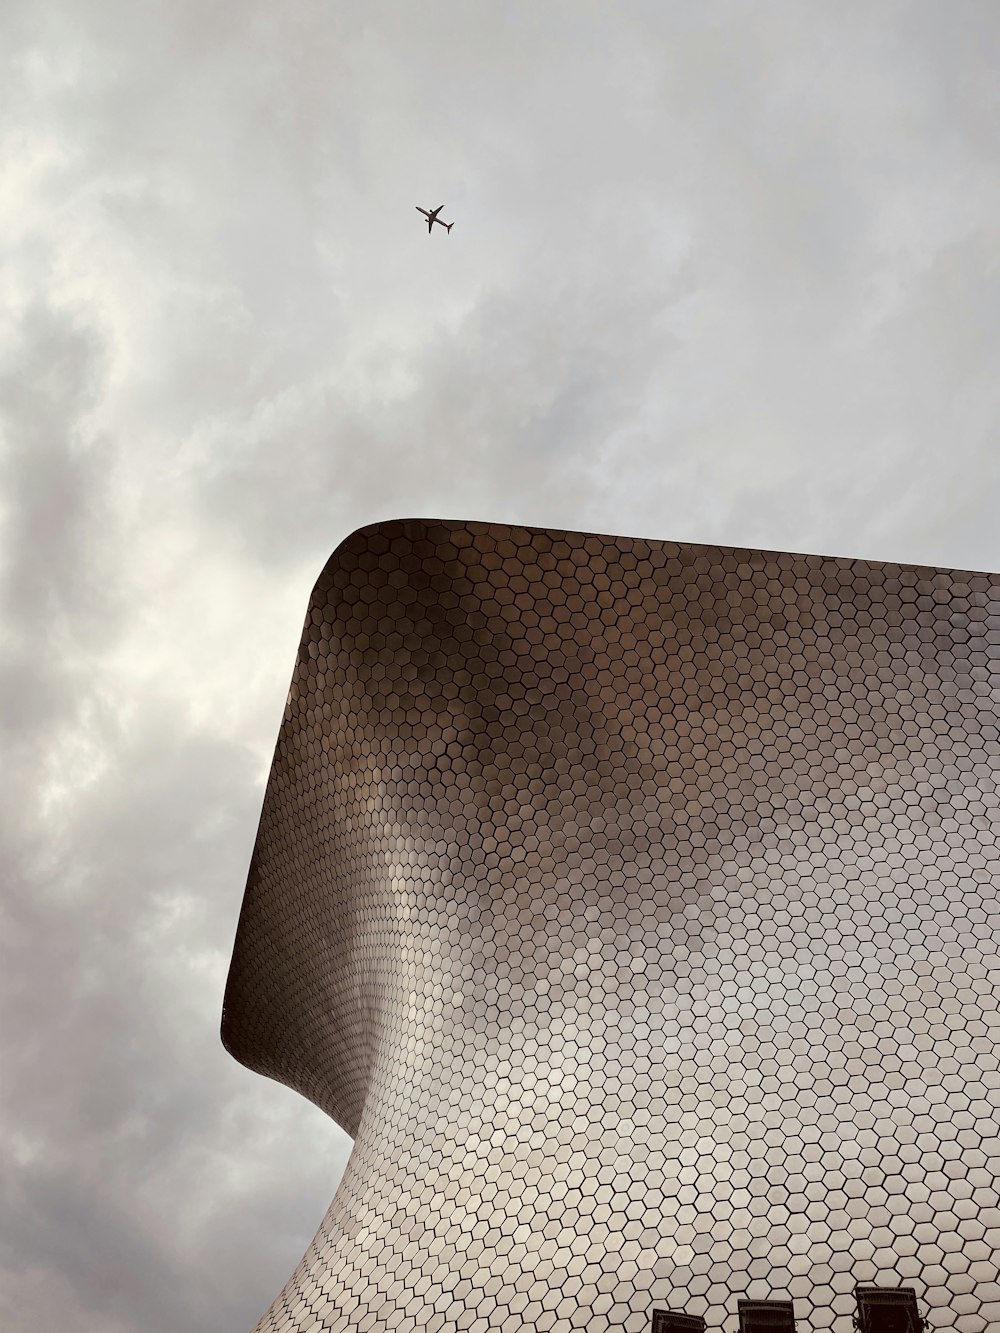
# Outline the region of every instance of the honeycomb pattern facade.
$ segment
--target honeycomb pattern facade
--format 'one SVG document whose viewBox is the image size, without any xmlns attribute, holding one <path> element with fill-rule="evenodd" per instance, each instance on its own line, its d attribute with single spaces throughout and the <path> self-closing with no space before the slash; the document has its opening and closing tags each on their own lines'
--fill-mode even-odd
<svg viewBox="0 0 1000 1333">
<path fill-rule="evenodd" d="M 915 1286 L 931 1328 L 983 1333 L 1000 1328 L 1000 1062 L 997 1054 L 1000 575 L 474 524 L 403 520 L 357 531 L 330 558 L 312 597 L 264 805 L 227 988 L 222 1037 L 238 1060 L 304 1094 L 356 1137 L 344 1179 L 311 1246 L 258 1328 L 263 1333 L 515 1333 L 522 1330 L 646 1333 L 654 1305 L 705 1317 L 708 1329 L 736 1333 L 740 1299 L 794 1300 L 798 1330 L 850 1330 L 855 1283 Z"/>
</svg>

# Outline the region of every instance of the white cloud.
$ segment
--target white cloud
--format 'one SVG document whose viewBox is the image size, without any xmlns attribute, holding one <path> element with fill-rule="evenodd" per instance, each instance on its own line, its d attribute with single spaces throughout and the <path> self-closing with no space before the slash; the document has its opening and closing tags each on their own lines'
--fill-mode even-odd
<svg viewBox="0 0 1000 1333">
<path fill-rule="evenodd" d="M 0 672 L 9 803 L 0 825 L 6 941 L 3 1131 L 15 1163 L 0 1203 L 0 1319 L 14 1332 L 172 1330 L 248 1326 L 279 1287 L 317 1224 L 347 1145 L 314 1109 L 234 1066 L 217 1040 L 221 988 L 262 791 L 309 587 L 330 551 L 351 528 L 390 515 L 463 517 L 996 568 L 997 156 L 997 7 L 896 2 L 818 8 L 727 0 L 695 6 L 319 4 L 8 0 L 0 16 L 0 435 L 3 627 Z M 414 204 L 444 204 L 455 231 L 428 237 Z"/>
</svg>

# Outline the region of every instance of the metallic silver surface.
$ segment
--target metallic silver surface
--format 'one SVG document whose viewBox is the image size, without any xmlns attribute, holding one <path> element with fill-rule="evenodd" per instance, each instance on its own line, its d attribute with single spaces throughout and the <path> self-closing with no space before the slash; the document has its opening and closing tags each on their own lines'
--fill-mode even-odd
<svg viewBox="0 0 1000 1333">
<path fill-rule="evenodd" d="M 357 1138 L 346 1174 L 312 1246 L 258 1328 L 276 1333 L 322 1330 L 647 1330 L 654 1306 L 705 1316 L 709 1329 L 736 1331 L 738 1299 L 793 1299 L 799 1330 L 850 1329 L 856 1283 L 914 1286 L 934 1328 L 979 1333 L 1000 1326 L 998 1158 L 997 931 L 1000 576 L 475 524 L 400 521 L 355 532 L 332 557 L 314 590 L 268 786 L 225 999 L 223 1039 L 239 1061 L 302 1092 Z"/>
</svg>

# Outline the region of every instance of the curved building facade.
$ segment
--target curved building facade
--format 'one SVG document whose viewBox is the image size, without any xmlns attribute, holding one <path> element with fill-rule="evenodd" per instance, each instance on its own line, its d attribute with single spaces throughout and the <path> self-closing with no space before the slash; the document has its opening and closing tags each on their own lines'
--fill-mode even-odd
<svg viewBox="0 0 1000 1333">
<path fill-rule="evenodd" d="M 851 1330 L 856 1286 L 914 1289 L 929 1328 L 974 1333 L 1000 1328 L 1000 1062 L 997 1043 L 1000 697 L 1000 575 L 477 524 L 402 520 L 357 531 L 333 555 L 313 591 L 266 795 L 226 993 L 222 1037 L 236 1059 L 310 1098 L 356 1138 L 345 1176 L 313 1243 L 258 1328 L 266 1333 L 647 1331 L 655 1308 L 731 1333 L 764 1301 L 791 1302 L 798 1330 Z"/>
</svg>

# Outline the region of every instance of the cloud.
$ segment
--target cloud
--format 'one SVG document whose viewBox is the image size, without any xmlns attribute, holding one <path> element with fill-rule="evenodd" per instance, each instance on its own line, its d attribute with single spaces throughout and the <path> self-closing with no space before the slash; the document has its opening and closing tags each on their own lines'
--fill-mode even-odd
<svg viewBox="0 0 1000 1333">
<path fill-rule="evenodd" d="M 215 1328 L 222 1307 L 240 1324 L 252 1324 L 319 1221 L 348 1146 L 316 1112 L 272 1093 L 227 1059 L 217 1038 L 221 993 L 261 790 L 261 758 L 245 741 L 225 735 L 228 713 L 219 708 L 214 729 L 199 720 L 210 707 L 151 668 L 169 666 L 168 651 L 143 652 L 144 610 L 136 585 L 154 564 L 129 542 L 131 509 L 119 492 L 120 470 L 90 418 L 103 392 L 106 347 L 98 332 L 77 313 L 41 305 L 28 310 L 0 370 L 4 418 L 5 565 L 2 572 L 5 776 L 18 799 L 7 803 L 0 829 L 3 937 L 0 1000 L 8 1025 L 0 1121 L 10 1156 L 0 1199 L 0 1280 L 5 1328 L 54 1329 L 67 1319 L 81 1330 Z"/>
<path fill-rule="evenodd" d="M 198 1330 L 249 1326 L 281 1285 L 319 1221 L 349 1144 L 311 1108 L 233 1065 L 217 1040 L 220 997 L 262 790 L 310 585 L 347 531 L 378 518 L 420 514 L 996 568 L 997 232 L 996 6 L 901 2 L 817 8 L 723 0 L 692 7 L 577 5 L 234 3 L 9 0 L 0 13 L 0 379 L 2 740 L 10 800 L 0 818 L 5 1085 L 0 1126 L 14 1158 L 0 1201 L 0 1319 L 16 1333 Z M 428 238 L 413 205 L 444 203 L 454 232 Z"/>
</svg>

